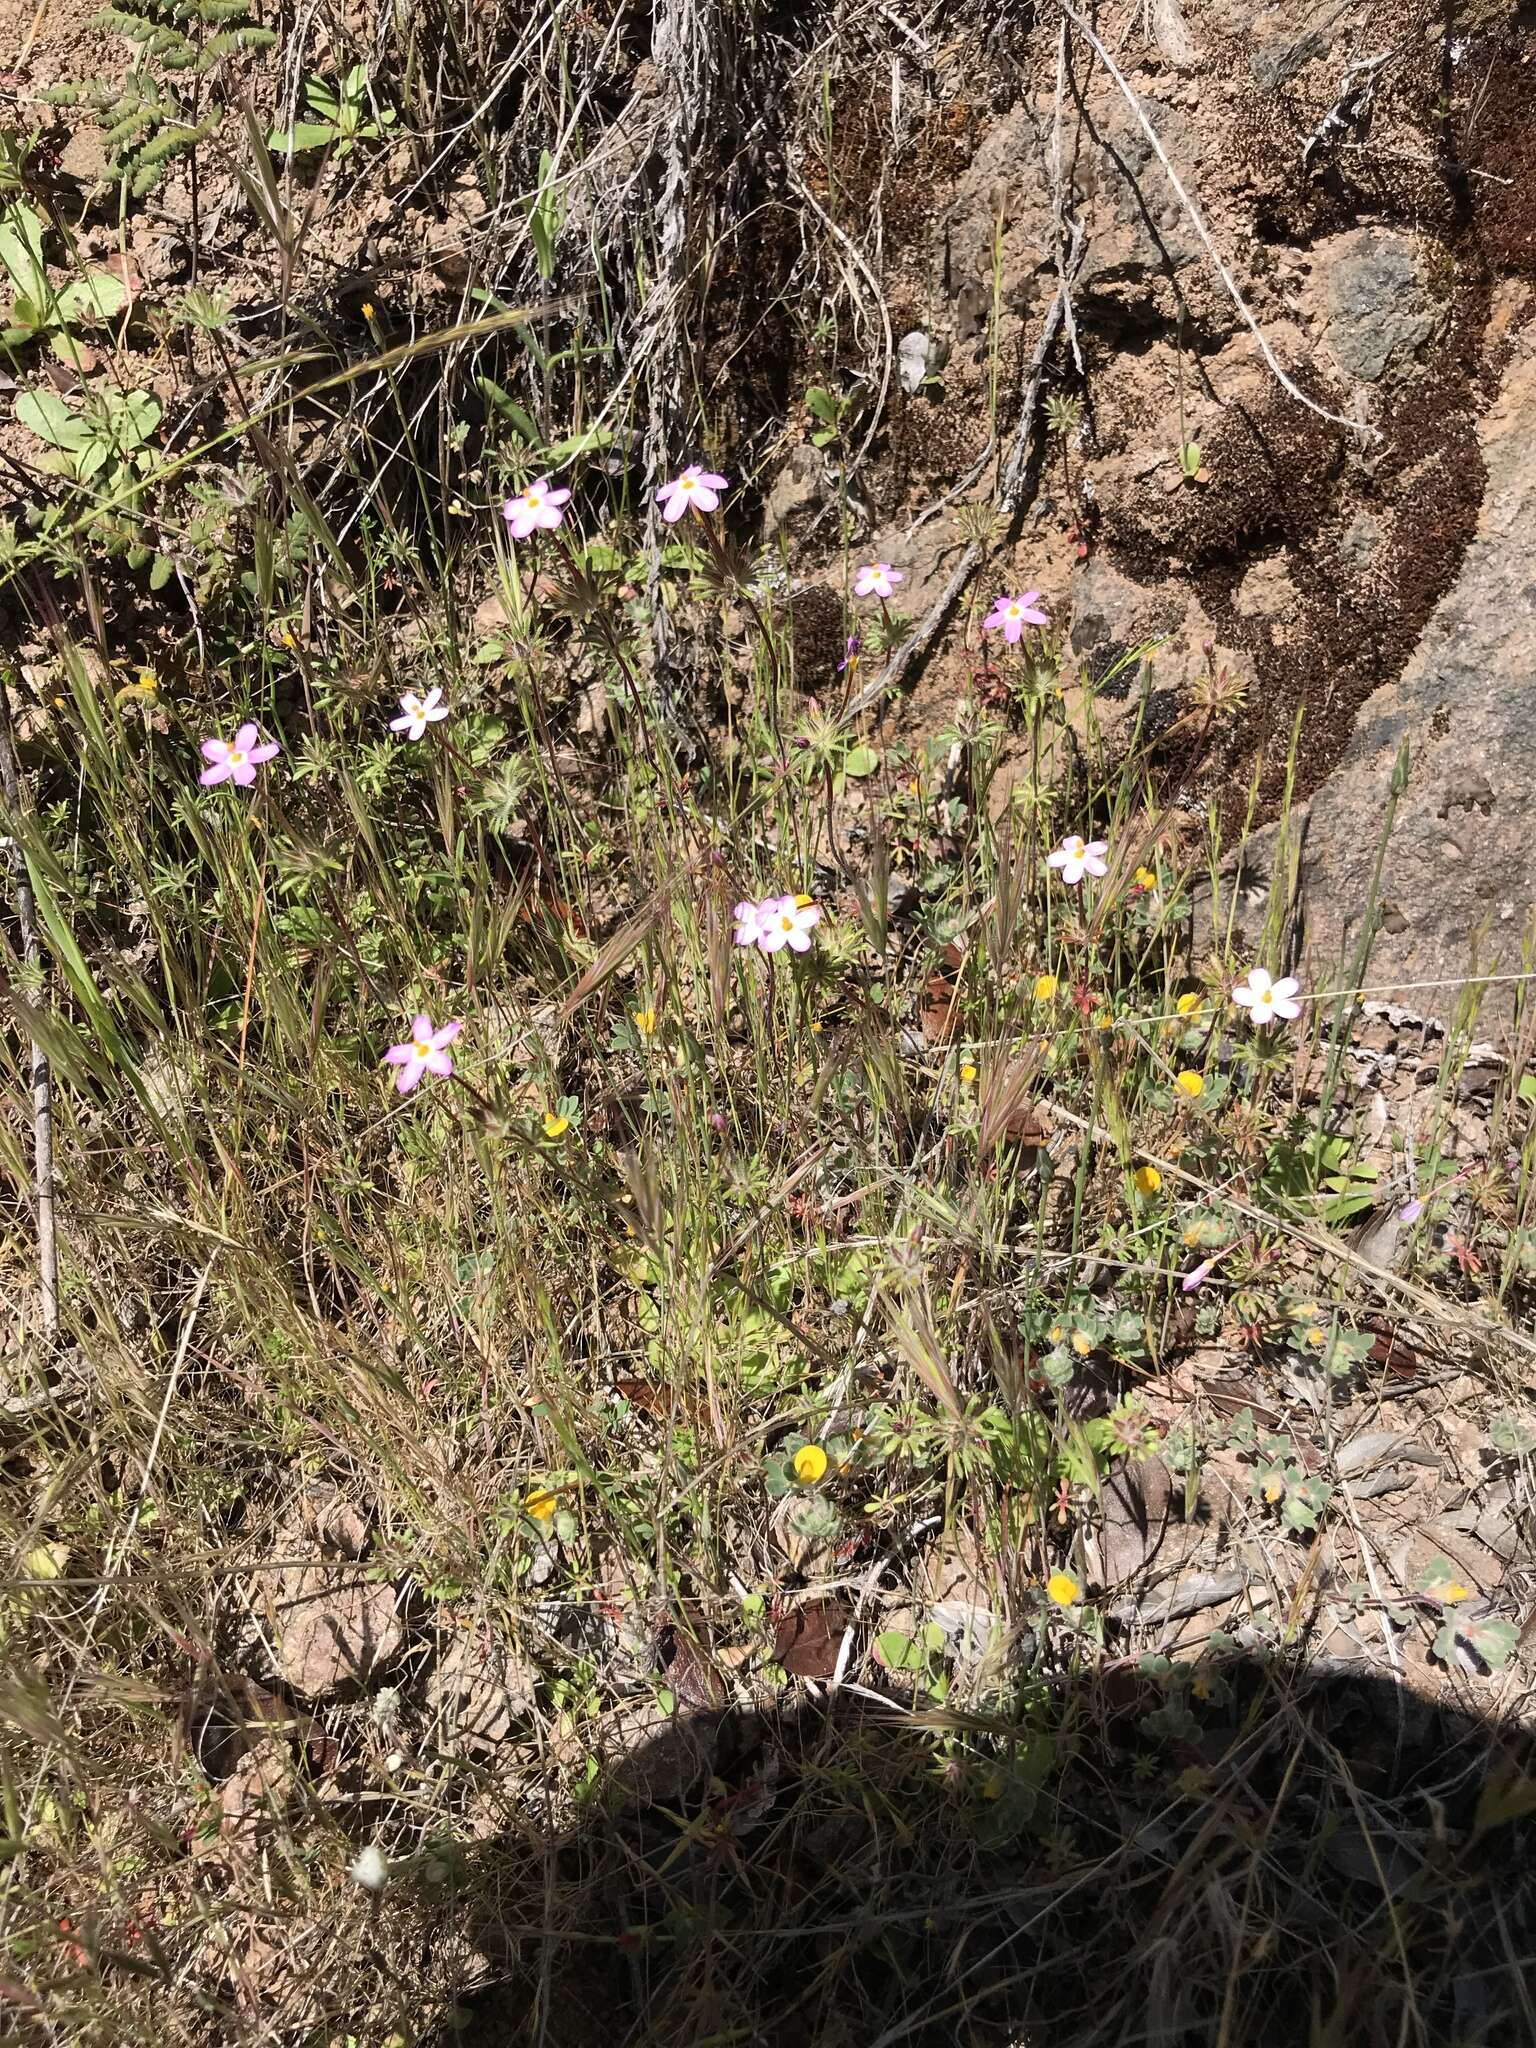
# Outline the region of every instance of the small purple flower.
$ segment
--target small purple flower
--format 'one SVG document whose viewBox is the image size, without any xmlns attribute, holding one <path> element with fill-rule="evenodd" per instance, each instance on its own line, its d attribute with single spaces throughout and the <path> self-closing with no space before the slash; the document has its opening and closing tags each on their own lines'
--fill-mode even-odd
<svg viewBox="0 0 1536 2048">
<path fill-rule="evenodd" d="M 894 586 L 905 581 L 905 574 L 887 562 L 863 564 L 858 570 L 854 586 L 854 594 L 861 597 L 875 596 L 885 601 L 894 595 Z"/>
<path fill-rule="evenodd" d="M 232 780 L 240 787 L 249 787 L 256 781 L 256 768 L 273 758 L 281 751 L 277 742 L 260 743 L 259 728 L 253 723 L 246 723 L 238 729 L 231 743 L 212 736 L 201 742 L 201 754 L 210 765 L 199 775 L 200 785 L 210 787 Z"/>
<path fill-rule="evenodd" d="M 543 477 L 531 484 L 521 493 L 504 500 L 502 510 L 513 538 L 519 540 L 525 539 L 538 530 L 553 530 L 560 525 L 564 516 L 563 508 L 572 495 L 568 488 L 550 489 L 548 477 Z"/>
<path fill-rule="evenodd" d="M 1181 1279 L 1181 1291 L 1186 1294 L 1198 1291 L 1208 1279 L 1216 1263 L 1214 1259 L 1207 1259 L 1199 1264 Z"/>
<path fill-rule="evenodd" d="M 1049 623 L 1047 615 L 1039 606 L 1040 591 L 1030 590 L 1012 597 L 998 597 L 992 611 L 983 622 L 983 631 L 1002 630 L 1006 642 L 1011 645 L 1019 641 L 1026 624 L 1044 626 Z"/>
<path fill-rule="evenodd" d="M 700 465 L 690 465 L 681 475 L 658 490 L 657 501 L 661 505 L 663 521 L 673 525 L 692 509 L 702 514 L 714 512 L 719 506 L 719 493 L 728 487 L 728 479 L 721 475 L 705 471 Z"/>
<path fill-rule="evenodd" d="M 1424 1200 L 1420 1198 L 1411 1200 L 1401 1206 L 1398 1213 L 1401 1221 L 1408 1224 L 1416 1222 L 1422 1213 L 1425 1205 Z"/>
<path fill-rule="evenodd" d="M 462 1031 L 462 1022 L 453 1020 L 435 1029 L 428 1014 L 420 1013 L 412 1019 L 410 1039 L 389 1048 L 383 1057 L 385 1063 L 400 1068 L 394 1085 L 402 1095 L 415 1088 L 426 1072 L 446 1078 L 454 1072 L 454 1063 L 446 1049 Z"/>
<path fill-rule="evenodd" d="M 861 637 L 857 632 L 847 637 L 844 658 L 837 666 L 837 673 L 843 673 L 857 662 L 861 648 Z"/>
</svg>

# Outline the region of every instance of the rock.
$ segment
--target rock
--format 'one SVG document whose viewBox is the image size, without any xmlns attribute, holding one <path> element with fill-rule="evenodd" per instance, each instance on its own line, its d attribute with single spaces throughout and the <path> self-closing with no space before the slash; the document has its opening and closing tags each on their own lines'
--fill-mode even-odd
<svg viewBox="0 0 1536 2048">
<path fill-rule="evenodd" d="M 264 1827 L 281 1818 L 297 1790 L 297 1779 L 286 1743 L 276 1736 L 268 1736 L 250 1750 L 237 1764 L 220 1789 L 220 1822 L 218 1848 L 221 1854 L 249 1855 Z"/>
<path fill-rule="evenodd" d="M 1196 1574 L 1178 1580 L 1168 1587 L 1139 1600 L 1133 1599 L 1120 1602 L 1110 1610 L 1111 1618 L 1120 1623 L 1159 1627 L 1237 1598 L 1249 1588 L 1253 1576 L 1245 1569 L 1240 1568 L 1214 1574 Z"/>
<path fill-rule="evenodd" d="M 444 1750 L 473 1752 L 493 1749 L 510 1735 L 516 1722 L 533 1713 L 538 1675 L 534 1666 L 513 1646 L 483 1627 L 454 1634 L 427 1682 L 427 1706 L 440 1723 L 439 1744 Z"/>
<path fill-rule="evenodd" d="M 1208 17 L 1217 32 L 1247 52 L 1249 74 L 1265 93 L 1278 91 L 1306 67 L 1329 54 L 1335 31 L 1348 11 L 1348 0 L 1277 0 L 1279 4 L 1255 5 L 1253 0 L 1212 0 Z"/>
<path fill-rule="evenodd" d="M 597 1759 L 606 1790 L 624 1804 L 675 1804 L 684 1799 L 711 1767 L 715 1752 L 716 1718 L 707 1714 L 669 1715 L 652 1699 L 628 1701 L 602 1714 L 595 1726 L 582 1726 L 556 1741 L 557 1760 L 574 1765 L 590 1755 Z"/>
<path fill-rule="evenodd" d="M 1326 314 L 1325 341 L 1342 371 L 1363 382 L 1377 383 L 1390 369 L 1404 369 L 1436 330 L 1440 317 L 1428 289 L 1416 243 L 1411 236 L 1376 228 L 1364 228 L 1339 236 L 1318 251 L 1316 264 L 1323 281 Z"/>
<path fill-rule="evenodd" d="M 1172 1479 L 1167 1465 L 1155 1457 L 1123 1464 L 1104 1482 L 1100 1496 L 1101 1519 L 1096 1538 L 1101 1583 L 1107 1588 L 1122 1585 L 1156 1559 L 1166 1529 L 1172 1493 Z"/>
<path fill-rule="evenodd" d="M 928 374 L 932 344 L 927 334 L 920 330 L 911 330 L 901 337 L 897 350 L 898 375 L 902 390 L 910 396 L 918 391 Z"/>
<path fill-rule="evenodd" d="M 306 1699 L 319 1700 L 359 1692 L 398 1659 L 405 1643 L 405 1628 L 393 1586 L 372 1582 L 357 1568 L 320 1564 L 291 1566 L 281 1574 L 276 1619 L 277 1670 L 284 1683 Z"/>
<path fill-rule="evenodd" d="M 792 527 L 819 506 L 822 465 L 818 452 L 807 443 L 792 448 L 766 496 L 763 513 L 764 539 L 770 539 Z"/>
<path fill-rule="evenodd" d="M 1358 944 L 1395 759 L 1405 738 L 1412 748 L 1409 772 L 1385 858 L 1380 895 L 1400 913 L 1376 938 L 1367 976 L 1372 985 L 1447 982 L 1413 999 L 1447 1017 L 1475 956 L 1482 972 L 1520 968 L 1522 939 L 1536 895 L 1536 836 L 1529 831 L 1530 791 L 1536 784 L 1536 581 L 1530 568 L 1529 537 L 1536 524 L 1536 359 L 1516 360 L 1480 430 L 1487 481 L 1477 526 L 1455 581 L 1437 606 L 1402 675 L 1369 698 L 1342 761 L 1311 800 L 1301 862 L 1307 948 L 1304 966 L 1313 986 L 1322 987 Z M 1480 1018 L 1485 1027 L 1509 1020 L 1513 1001 L 1508 984 L 1487 989 Z"/>
</svg>

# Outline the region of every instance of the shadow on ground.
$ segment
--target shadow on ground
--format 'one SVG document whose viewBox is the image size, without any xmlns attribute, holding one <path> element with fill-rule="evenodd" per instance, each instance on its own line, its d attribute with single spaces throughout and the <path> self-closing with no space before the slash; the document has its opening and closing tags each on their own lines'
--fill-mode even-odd
<svg viewBox="0 0 1536 2048">
<path fill-rule="evenodd" d="M 1300 1676 L 1283 1662 L 1236 1651 L 1167 1670 L 1124 1664 L 1023 1698 L 1008 1721 L 935 1711 L 915 1717 L 846 1696 L 773 1715 L 731 1711 L 682 1720 L 599 1776 L 591 1805 L 559 1841 L 511 1832 L 476 1848 L 463 1870 L 452 1916 L 494 1973 L 429 2036 L 433 2048 L 594 2048 L 817 2044 L 817 2048 L 1118 2043 L 1494 2048 L 1536 2040 L 1536 1794 L 1530 1733 L 1437 1708 L 1371 1675 Z"/>
</svg>

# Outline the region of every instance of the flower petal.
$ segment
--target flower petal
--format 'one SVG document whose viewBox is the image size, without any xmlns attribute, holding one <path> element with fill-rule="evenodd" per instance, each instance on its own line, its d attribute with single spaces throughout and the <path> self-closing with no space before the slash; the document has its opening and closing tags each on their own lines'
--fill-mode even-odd
<svg viewBox="0 0 1536 2048">
<path fill-rule="evenodd" d="M 429 1041 L 434 1048 L 439 1050 L 454 1042 L 463 1030 L 462 1020 L 454 1019 L 446 1023 L 435 1031 L 429 1034 Z"/>
</svg>

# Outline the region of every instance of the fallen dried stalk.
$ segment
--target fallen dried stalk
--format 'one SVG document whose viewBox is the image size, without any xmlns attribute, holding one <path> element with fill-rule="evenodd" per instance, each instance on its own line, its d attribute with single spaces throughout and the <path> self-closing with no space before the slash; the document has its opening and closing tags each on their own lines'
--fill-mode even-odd
<svg viewBox="0 0 1536 2048">
<path fill-rule="evenodd" d="M 42 1317 L 45 1334 L 52 1339 L 58 1329 L 58 1280 L 50 1074 L 46 1054 L 35 1038 L 30 1039 L 34 1159 L 34 1191 Z M 35 902 L 23 848 L 14 835 L 10 840 L 15 905 L 25 965 L 34 978 L 42 975 L 42 954 L 37 929 Z M 13 821 L 19 820 L 22 810 L 22 787 L 13 738 L 8 690 L 0 679 L 0 784 Z"/>
</svg>

